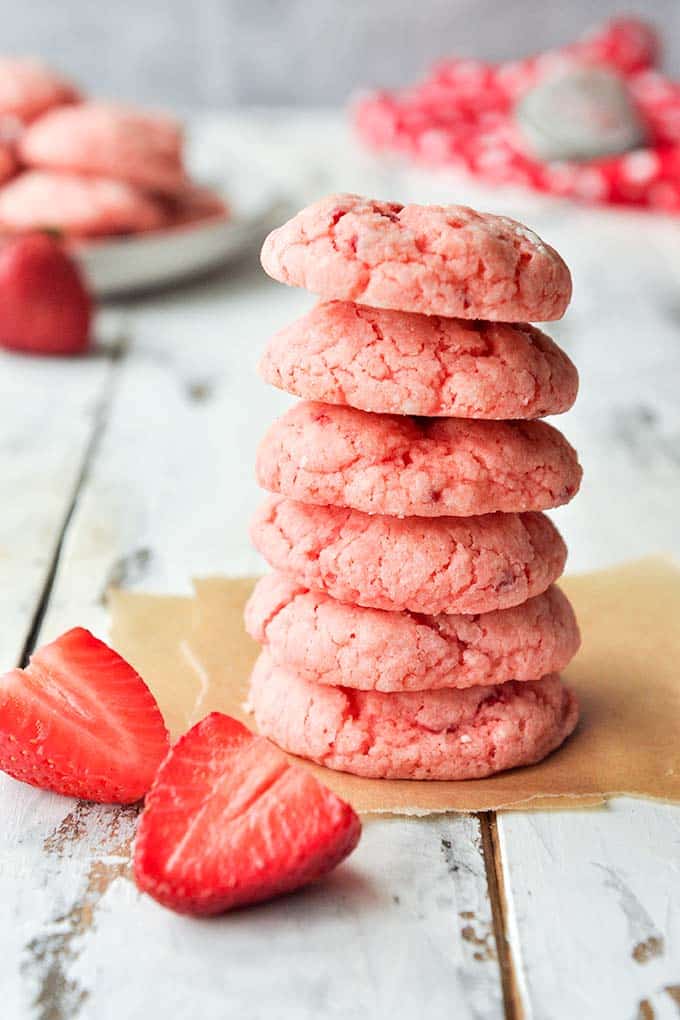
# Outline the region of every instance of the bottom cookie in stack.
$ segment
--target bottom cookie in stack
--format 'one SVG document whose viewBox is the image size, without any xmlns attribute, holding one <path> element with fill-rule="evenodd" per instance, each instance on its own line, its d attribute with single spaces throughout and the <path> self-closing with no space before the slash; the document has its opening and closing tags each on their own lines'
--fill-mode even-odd
<svg viewBox="0 0 680 1020">
<path fill-rule="evenodd" d="M 482 778 L 510 768 L 536 763 L 560 745 L 574 729 L 579 715 L 576 700 L 555 673 L 538 680 L 467 688 L 385 693 L 315 684 L 275 664 L 265 649 L 257 661 L 251 678 L 250 701 L 259 731 L 286 750 L 330 768 L 370 778 L 453 780 Z"/>
</svg>

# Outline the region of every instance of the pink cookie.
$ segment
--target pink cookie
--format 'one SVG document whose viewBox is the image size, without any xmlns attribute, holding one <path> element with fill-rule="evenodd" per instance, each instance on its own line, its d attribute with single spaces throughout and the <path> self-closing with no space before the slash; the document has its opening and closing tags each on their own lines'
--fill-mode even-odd
<svg viewBox="0 0 680 1020">
<path fill-rule="evenodd" d="M 160 227 L 165 223 L 165 214 L 162 208 L 154 199 L 119 181 L 41 171 L 26 171 L 0 189 L 0 231 L 19 232 L 35 229 L 56 229 L 71 237 L 85 237 L 146 231 Z"/>
<path fill-rule="evenodd" d="M 271 496 L 256 514 L 251 527 L 251 540 L 269 563 L 301 585 L 328 594 L 341 601 L 389 611 L 409 610 L 418 613 L 478 613 L 515 606 L 546 590 L 561 574 L 566 560 L 566 547 L 558 531 L 547 517 L 541 513 L 497 514 L 466 518 L 401 518 L 374 516 L 343 508 L 314 506 Z"/>
<path fill-rule="evenodd" d="M 352 194 L 330 195 L 308 207 L 267 237 L 260 255 L 265 272 L 280 282 L 305 288 L 327 299 L 354 301 L 374 307 L 436 315 L 514 322 L 560 319 L 572 297 L 570 271 L 557 253 L 526 227 L 506 217 L 479 213 L 464 206 L 408 205 L 371 200 Z"/>
<path fill-rule="evenodd" d="M 47 169 L 100 176 L 124 181 L 140 188 L 172 195 L 182 190 L 187 182 L 182 163 L 182 136 L 180 126 L 168 116 L 100 103 L 89 103 L 55 110 L 47 114 L 29 128 L 20 141 L 20 155 L 28 165 Z"/>
<path fill-rule="evenodd" d="M 578 702 L 555 674 L 527 683 L 510 682 L 496 686 L 389 694 L 318 685 L 274 665 L 266 652 L 261 653 L 251 677 L 250 701 L 259 731 L 286 750 L 330 768 L 372 778 L 456 780 L 481 778 L 507 769 L 538 762 L 565 740 L 578 722 Z"/>
<path fill-rule="evenodd" d="M 6 143 L 0 142 L 0 185 L 13 177 L 17 169 L 17 165 L 12 146 Z"/>
<path fill-rule="evenodd" d="M 229 211 L 222 197 L 216 192 L 209 188 L 196 185 L 189 185 L 169 203 L 169 212 L 172 225 L 176 226 L 220 219 L 225 220 L 229 218 Z"/>
<path fill-rule="evenodd" d="M 274 335 L 260 364 L 260 374 L 270 384 L 306 399 L 355 407 L 371 412 L 484 419 L 530 419 L 568 411 L 577 396 L 578 374 L 568 356 L 549 338 L 533 326 L 445 318 L 369 308 L 349 302 L 332 301 L 318 304 L 311 312 Z"/>
<path fill-rule="evenodd" d="M 447 615 L 427 616 L 405 612 L 389 612 L 342 603 L 322 593 L 309 590 L 279 572 L 260 579 L 245 609 L 246 628 L 254 639 L 266 645 L 273 662 L 309 682 L 387 693 L 500 684 L 509 681 L 529 681 L 563 669 L 579 649 L 579 630 L 567 597 L 555 586 L 519 606 L 477 615 Z"/>
<path fill-rule="evenodd" d="M 36 60 L 25 58 L 5 58 L 0 58 L 0 118 L 6 118 L 26 124 L 53 107 L 75 102 L 79 99 L 78 92 L 70 83 Z"/>
<path fill-rule="evenodd" d="M 348 407 L 302 401 L 288 410 L 268 431 L 258 449 L 256 473 L 259 484 L 266 489 L 307 503 L 351 507 L 365 512 L 401 516 L 466 516 L 497 512 L 518 512 L 548 509 L 568 502 L 578 490 L 582 473 L 574 450 L 557 430 L 543 422 L 505 422 L 378 415 Z"/>
</svg>

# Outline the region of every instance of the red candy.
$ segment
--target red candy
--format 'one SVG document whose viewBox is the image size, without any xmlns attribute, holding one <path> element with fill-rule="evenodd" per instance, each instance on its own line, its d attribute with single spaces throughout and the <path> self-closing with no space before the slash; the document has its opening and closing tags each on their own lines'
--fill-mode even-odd
<svg viewBox="0 0 680 1020">
<path fill-rule="evenodd" d="M 631 18 L 614 20 L 568 47 L 510 63 L 495 66 L 474 60 L 452 59 L 437 64 L 420 84 L 395 93 L 380 91 L 360 99 L 354 110 L 356 129 L 365 143 L 377 150 L 392 149 L 422 163 L 455 167 L 493 184 L 521 184 L 549 193 L 595 202 L 644 206 L 680 213 L 680 82 L 669 81 L 654 69 L 660 53 L 656 32 L 644 22 Z M 648 131 L 649 145 L 627 153 L 579 162 L 542 162 L 527 152 L 514 119 L 514 104 L 528 90 L 558 71 L 584 65 L 605 66 L 621 75 Z"/>
</svg>

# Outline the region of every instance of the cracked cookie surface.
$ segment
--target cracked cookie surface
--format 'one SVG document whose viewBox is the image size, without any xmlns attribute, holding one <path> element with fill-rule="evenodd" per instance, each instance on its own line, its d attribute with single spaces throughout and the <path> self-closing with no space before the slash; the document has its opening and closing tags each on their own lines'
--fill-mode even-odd
<svg viewBox="0 0 680 1020">
<path fill-rule="evenodd" d="M 549 337 L 531 325 L 453 319 L 371 308 L 351 302 L 332 301 L 319 303 L 310 312 L 273 336 L 258 367 L 264 381 L 303 398 L 384 413 L 493 419 L 531 419 L 564 412 L 573 405 L 578 389 L 578 372 L 568 357 Z"/>
<path fill-rule="evenodd" d="M 341 601 L 389 611 L 408 610 L 419 613 L 478 613 L 515 606 L 546 590 L 562 573 L 566 559 L 566 546 L 554 525 L 543 513 L 497 514 L 465 518 L 401 518 L 369 515 L 345 508 L 310 505 L 279 497 L 269 497 L 256 513 L 250 529 L 251 540 L 270 565 L 306 587 L 324 592 Z"/>
<path fill-rule="evenodd" d="M 480 213 L 463 206 L 408 205 L 372 200 L 351 194 L 333 194 L 309 206 L 267 237 L 260 257 L 266 273 L 282 283 L 305 288 L 324 298 L 357 302 L 374 307 L 436 315 L 508 322 L 548 321 L 562 317 L 571 297 L 571 273 L 557 252 L 526 227 L 506 217 Z"/>
<path fill-rule="evenodd" d="M 281 572 L 260 579 L 245 609 L 246 629 L 255 640 L 266 645 L 274 663 L 313 683 L 385 692 L 428 690 L 451 687 L 461 689 L 477 685 L 495 685 L 509 681 L 529 681 L 563 669 L 579 648 L 579 633 L 571 604 L 556 586 L 514 608 L 475 615 L 430 615 L 378 610 L 346 604 L 300 585 Z"/>
<path fill-rule="evenodd" d="M 496 686 L 386 694 L 313 684 L 273 664 L 267 652 L 262 652 L 253 670 L 249 699 L 259 731 L 286 750 L 330 768 L 372 778 L 455 780 L 480 778 L 517 766 L 535 763 L 559 746 L 573 730 L 578 718 L 578 703 L 556 674 L 524 683 L 510 682 Z"/>
<path fill-rule="evenodd" d="M 574 450 L 559 431 L 541 421 L 512 422 L 427 418 L 376 414 L 342 406 L 303 401 L 295 405 L 272 425 L 259 446 L 255 473 L 261 486 L 270 491 L 312 504 L 350 507 L 364 512 L 400 516 L 468 516 L 497 512 L 519 512 L 548 509 L 567 503 L 578 490 L 582 473 Z"/>
</svg>

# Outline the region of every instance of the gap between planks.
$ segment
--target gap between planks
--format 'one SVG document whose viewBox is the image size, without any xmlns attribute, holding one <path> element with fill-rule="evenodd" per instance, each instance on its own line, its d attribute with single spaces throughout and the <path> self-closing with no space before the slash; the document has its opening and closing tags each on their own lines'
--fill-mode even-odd
<svg viewBox="0 0 680 1020">
<path fill-rule="evenodd" d="M 106 350 L 105 355 L 111 362 L 109 380 L 103 396 L 97 408 L 89 440 L 86 447 L 70 501 L 63 519 L 45 577 L 44 583 L 38 599 L 22 649 L 18 667 L 25 667 L 38 642 L 42 626 L 49 604 L 60 563 L 64 545 L 76 508 L 81 491 L 86 483 L 106 426 L 115 391 L 115 387 L 121 364 L 129 350 L 129 339 L 122 334 L 110 349 Z"/>
<path fill-rule="evenodd" d="M 525 1013 L 520 992 L 508 931 L 508 909 L 501 853 L 498 835 L 496 812 L 491 811 L 477 813 L 481 834 L 483 855 L 485 864 L 488 893 L 491 906 L 493 925 L 502 990 L 505 1015 L 505 1020 L 525 1020 Z"/>
</svg>

